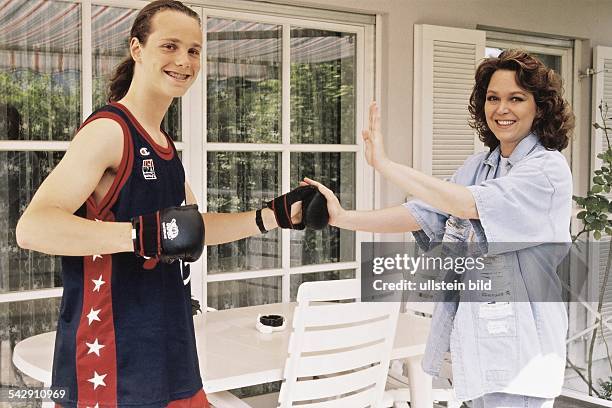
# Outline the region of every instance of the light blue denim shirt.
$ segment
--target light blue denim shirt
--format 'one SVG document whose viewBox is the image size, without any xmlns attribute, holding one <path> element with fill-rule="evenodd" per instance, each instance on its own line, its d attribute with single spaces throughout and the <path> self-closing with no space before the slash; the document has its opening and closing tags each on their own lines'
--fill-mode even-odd
<svg viewBox="0 0 612 408">
<path fill-rule="evenodd" d="M 464 220 L 442 212 L 418 200 L 412 200 L 404 204 L 422 228 L 413 234 L 419 246 L 426 251 L 442 242 L 477 242 L 486 258 L 488 268 L 499 271 L 506 279 L 510 301 L 491 302 L 448 300 L 436 304 L 423 365 L 424 371 L 435 376 L 439 374 L 444 354 L 451 351 L 455 392 L 459 400 L 471 400 L 489 393 L 498 392 L 552 398 L 561 393 L 565 364 L 565 340 L 568 328 L 566 306 L 563 302 L 511 301 L 518 299 L 533 299 L 535 287 L 549 286 L 553 292 L 557 292 L 556 254 L 542 256 L 542 244 L 572 242 L 569 229 L 572 204 L 572 178 L 566 160 L 560 152 L 544 149 L 535 134 L 530 134 L 517 145 L 508 160 L 509 168 L 507 174 L 500 178 L 498 168 L 500 149 L 473 155 L 456 171 L 450 181 L 468 187 L 474 197 L 479 216 L 479 220 Z M 542 274 L 524 265 L 545 264 Z M 513 243 L 501 245 L 495 243 Z"/>
</svg>

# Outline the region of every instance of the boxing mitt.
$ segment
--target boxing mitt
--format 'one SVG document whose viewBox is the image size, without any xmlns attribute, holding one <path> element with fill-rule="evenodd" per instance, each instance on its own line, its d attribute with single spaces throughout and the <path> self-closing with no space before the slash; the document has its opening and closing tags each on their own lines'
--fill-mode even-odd
<svg viewBox="0 0 612 408">
<path fill-rule="evenodd" d="M 136 217 L 132 219 L 134 251 L 137 255 L 144 257 L 157 257 L 163 262 L 170 263 L 177 259 L 181 259 L 187 262 L 194 262 L 201 256 L 204 246 L 205 229 L 202 217 L 196 204 L 186 206 L 172 207 L 157 211 L 151 214 Z"/>
<path fill-rule="evenodd" d="M 314 186 L 301 186 L 268 202 L 267 207 L 273 210 L 278 226 L 282 228 L 291 229 L 302 230 L 306 227 L 314 229 L 321 229 L 327 225 L 329 218 L 326 201 L 323 195 L 319 193 L 318 189 Z M 297 224 L 293 224 L 291 220 L 291 205 L 298 201 L 302 201 L 302 218 L 301 222 Z"/>
<path fill-rule="evenodd" d="M 327 201 L 324 195 L 322 194 L 316 188 L 315 194 L 308 200 L 303 201 L 302 214 L 302 220 L 306 227 L 311 229 L 318 230 L 322 229 L 329 224 L 329 214 L 327 208 Z"/>
</svg>

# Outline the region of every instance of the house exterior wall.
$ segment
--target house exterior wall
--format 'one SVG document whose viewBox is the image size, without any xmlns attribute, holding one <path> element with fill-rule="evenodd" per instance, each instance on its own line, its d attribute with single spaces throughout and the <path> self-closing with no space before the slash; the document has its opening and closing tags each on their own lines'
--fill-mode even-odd
<svg viewBox="0 0 612 408">
<path fill-rule="evenodd" d="M 574 71 L 583 71 L 592 65 L 592 47 L 597 45 L 612 46 L 612 0 L 517 0 L 513 1 L 493 0 L 336 0 L 332 3 L 322 0 L 273 0 L 277 3 L 377 14 L 382 16 L 382 78 L 381 100 L 383 127 L 387 146 L 394 146 L 387 151 L 393 160 L 408 165 L 412 164 L 413 60 L 414 36 L 413 31 L 414 24 L 429 24 L 474 29 L 478 26 L 487 26 L 527 33 L 561 36 L 580 40 L 582 53 L 574 60 Z M 579 106 L 575 113 L 579 118 L 579 126 L 576 130 L 573 154 L 573 169 L 576 193 L 585 193 L 589 178 L 589 156 L 591 112 L 591 77 L 574 82 L 578 91 L 576 96 Z M 390 206 L 403 202 L 406 196 L 383 181 L 380 187 L 380 206 Z"/>
</svg>

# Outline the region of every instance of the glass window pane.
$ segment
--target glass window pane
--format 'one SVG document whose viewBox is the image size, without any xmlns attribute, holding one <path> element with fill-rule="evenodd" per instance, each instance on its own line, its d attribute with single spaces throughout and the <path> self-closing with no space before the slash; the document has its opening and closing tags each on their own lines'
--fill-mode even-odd
<svg viewBox="0 0 612 408">
<path fill-rule="evenodd" d="M 22 388 L 35 387 L 43 387 L 42 383 L 21 373 L 12 363 L 12 353 L 16 344 L 23 339 L 42 333 L 56 330 L 59 313 L 61 298 L 55 298 L 31 300 L 27 301 L 0 303 L 0 344 L 0 362 L 9 364 L 0 364 L 0 386 L 10 386 Z M 25 403 L 23 407 L 29 407 L 33 405 Z"/>
<path fill-rule="evenodd" d="M 208 283 L 207 294 L 207 305 L 218 310 L 281 302 L 282 298 L 281 296 L 282 280 L 280 276 L 269 277 L 250 279 L 231 281 L 215 282 Z"/>
<path fill-rule="evenodd" d="M 556 55 L 544 54 L 540 53 L 530 52 L 530 54 L 534 56 L 544 63 L 544 65 L 554 70 L 556 73 L 561 74 L 561 56 Z"/>
<path fill-rule="evenodd" d="M 546 66 L 552 69 L 559 74 L 562 74 L 561 69 L 561 56 L 557 55 L 546 54 L 529 51 L 528 52 L 532 55 L 539 59 Z M 506 48 L 502 48 L 486 47 L 486 57 L 498 57 Z M 521 48 L 519 43 L 515 48 Z"/>
<path fill-rule="evenodd" d="M 355 185 L 355 153 L 304 152 L 306 153 L 291 153 L 291 180 L 301 180 L 306 176 L 322 183 L 331 189 L 339 198 L 340 202 L 345 209 L 355 209 Z M 309 230 L 291 230 L 291 267 L 295 266 L 325 263 L 355 261 L 355 232 L 329 226 L 319 231 Z"/>
<path fill-rule="evenodd" d="M 56 287 L 61 286 L 61 263 L 60 258 L 43 254 L 39 252 L 24 250 L 17 246 L 15 232 L 17 222 L 23 211 L 30 202 L 35 192 L 41 183 L 62 158 L 64 152 L 0 152 L 0 232 L 0 287 L 0 292 L 16 291 Z"/>
<path fill-rule="evenodd" d="M 209 152 L 207 156 L 207 190 L 208 212 L 238 212 L 254 210 L 262 207 L 264 202 L 268 201 L 281 193 L 280 182 L 281 154 L 274 152 Z M 225 244 L 207 246 L 208 266 L 208 274 L 248 270 L 279 268 L 281 260 L 281 236 L 279 228 L 267 233 Z"/>
<path fill-rule="evenodd" d="M 355 94 L 356 72 L 356 34 L 301 28 L 292 28 L 291 36 L 291 143 L 342 144 L 355 144 Z"/>
<path fill-rule="evenodd" d="M 281 26 L 213 18 L 208 18 L 207 23 L 207 138 L 209 142 L 275 143 L 281 143 Z"/>
<path fill-rule="evenodd" d="M 92 48 L 93 70 L 93 105 L 94 111 L 108 102 L 110 79 L 117 65 L 129 55 L 128 51 L 130 30 L 138 11 L 134 9 L 93 5 L 92 10 Z M 175 142 L 182 140 L 181 128 L 181 107 L 180 98 L 175 98 L 163 120 L 162 126 Z"/>
<path fill-rule="evenodd" d="M 295 274 L 290 276 L 290 301 L 296 301 L 298 289 L 301 284 L 305 282 L 330 280 L 351 279 L 355 279 L 355 272 L 354 268 L 349 270 L 330 271 L 311 273 Z"/>
<path fill-rule="evenodd" d="M 81 19 L 81 6 L 77 3 L 56 1 L 28 0 L 19 0 L 2 4 L 0 8 L 0 140 L 70 140 L 81 121 L 81 39 L 79 30 Z"/>
</svg>

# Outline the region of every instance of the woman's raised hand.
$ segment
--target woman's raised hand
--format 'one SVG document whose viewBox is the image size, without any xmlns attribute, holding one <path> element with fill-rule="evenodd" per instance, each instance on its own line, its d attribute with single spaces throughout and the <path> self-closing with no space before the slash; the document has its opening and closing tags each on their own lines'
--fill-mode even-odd
<svg viewBox="0 0 612 408">
<path fill-rule="evenodd" d="M 381 130 L 381 126 L 380 113 L 377 105 L 375 101 L 372 101 L 369 108 L 369 124 L 368 128 L 362 130 L 362 136 L 365 146 L 365 157 L 368 164 L 378 170 L 389 161 L 384 149 L 383 136 Z"/>
</svg>

